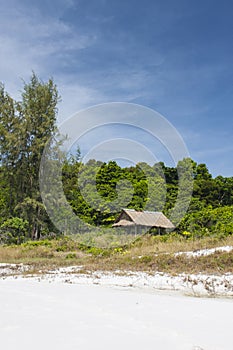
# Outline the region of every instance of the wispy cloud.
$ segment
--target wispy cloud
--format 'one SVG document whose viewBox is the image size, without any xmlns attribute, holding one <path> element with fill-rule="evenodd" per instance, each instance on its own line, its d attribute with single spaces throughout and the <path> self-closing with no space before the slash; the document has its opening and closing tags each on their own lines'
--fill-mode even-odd
<svg viewBox="0 0 233 350">
<path fill-rule="evenodd" d="M 218 165 L 212 161 L 210 149 L 217 155 L 227 153 L 228 164 L 231 164 L 231 151 L 228 146 L 231 139 L 233 110 L 232 103 L 232 48 L 229 27 L 232 23 L 230 12 L 222 7 L 212 6 L 210 13 L 208 5 L 199 6 L 187 4 L 183 2 L 175 6 L 173 0 L 166 4 L 161 0 L 156 1 L 150 0 L 147 6 L 136 0 L 133 7 L 131 2 L 110 0 L 58 0 L 54 3 L 49 0 L 9 0 L 1 4 L 0 21 L 0 80 L 4 82 L 7 89 L 15 98 L 19 98 L 19 91 L 22 86 L 21 78 L 27 80 L 33 70 L 43 79 L 53 76 L 62 97 L 62 102 L 59 106 L 59 120 L 63 120 L 81 109 L 97 104 L 113 101 L 133 102 L 151 107 L 167 117 L 181 133 L 190 149 L 190 153 L 195 155 L 198 162 L 206 157 L 206 161 L 211 160 L 215 173 Z M 221 146 L 217 153 L 216 139 Z M 227 130 L 227 135 L 223 136 L 223 130 Z"/>
<path fill-rule="evenodd" d="M 30 75 L 32 70 L 39 74 L 42 78 L 50 76 L 54 73 L 53 66 L 57 65 L 59 60 L 62 66 L 63 58 L 69 56 L 73 52 L 84 49 L 90 45 L 95 39 L 72 30 L 72 27 L 58 18 L 43 15 L 36 7 L 30 7 L 30 13 L 25 5 L 25 8 L 14 1 L 14 6 L 10 7 L 5 4 L 0 14 L 0 44 L 1 48 L 0 55 L 0 74 L 1 80 L 5 81 L 7 86 L 14 94 L 18 94 L 16 87 L 20 85 L 19 78 L 26 78 Z M 71 4 L 70 0 L 68 3 Z"/>
</svg>

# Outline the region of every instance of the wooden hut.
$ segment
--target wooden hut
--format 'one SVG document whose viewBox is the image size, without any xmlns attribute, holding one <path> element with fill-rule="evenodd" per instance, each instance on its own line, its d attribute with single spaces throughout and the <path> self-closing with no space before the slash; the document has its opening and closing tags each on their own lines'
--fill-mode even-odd
<svg viewBox="0 0 233 350">
<path fill-rule="evenodd" d="M 133 228 L 135 233 L 136 234 L 143 231 L 147 231 L 153 228 L 157 228 L 159 235 L 161 232 L 161 230 L 168 229 L 173 229 L 176 227 L 172 223 L 162 212 L 142 211 L 138 211 L 131 209 L 122 209 L 121 213 L 115 221 L 115 223 L 111 226 L 116 227 L 128 227 L 131 232 Z"/>
</svg>

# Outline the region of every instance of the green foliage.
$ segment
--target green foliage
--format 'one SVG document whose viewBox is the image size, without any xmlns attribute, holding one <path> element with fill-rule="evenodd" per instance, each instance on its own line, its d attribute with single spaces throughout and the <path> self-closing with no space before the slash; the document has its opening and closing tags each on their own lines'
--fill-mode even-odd
<svg viewBox="0 0 233 350">
<path fill-rule="evenodd" d="M 76 253 L 69 253 L 66 255 L 66 259 L 75 259 L 76 257 Z"/>
<path fill-rule="evenodd" d="M 101 227 L 110 227 L 123 207 L 141 210 L 163 211 L 175 225 L 179 223 L 185 211 L 188 211 L 178 227 L 178 232 L 187 238 L 195 236 L 215 235 L 222 236 L 232 234 L 233 177 L 226 178 L 221 176 L 213 178 L 205 164 L 198 164 L 189 158 L 178 161 L 177 167 L 167 167 L 163 162 L 157 163 L 152 166 L 142 162 L 127 168 L 121 168 L 114 160 L 107 163 L 91 159 L 86 165 L 81 162 L 81 156 L 79 147 L 75 154 L 66 159 L 61 151 L 55 147 L 49 160 L 53 165 L 46 175 L 52 182 L 59 166 L 63 165 L 63 171 L 62 178 L 65 195 L 75 214 L 86 223 L 85 229 L 87 242 L 90 246 L 94 243 L 91 235 L 92 225 L 99 229 L 93 233 L 101 245 L 104 240 L 102 234 Z M 4 86 L 0 83 L 0 182 L 1 186 L 0 201 L 0 242 L 19 243 L 31 239 L 37 239 L 48 236 L 51 231 L 57 234 L 57 230 L 51 222 L 42 203 L 39 185 L 39 172 L 41 157 L 47 140 L 56 135 L 56 124 L 57 106 L 59 99 L 57 88 L 52 79 L 43 82 L 33 73 L 28 83 L 24 83 L 20 101 L 15 101 L 5 90 Z M 50 203 L 56 203 L 56 212 L 57 220 L 63 223 L 62 232 L 68 235 L 74 226 L 78 234 L 84 232 L 84 225 L 77 226 L 75 221 L 69 217 L 66 209 L 60 211 L 60 199 L 57 193 L 57 184 L 52 185 L 46 199 Z M 119 237 L 110 237 L 112 233 L 107 233 L 112 241 L 112 246 L 119 244 Z M 58 251 L 67 251 L 68 247 L 65 243 L 57 247 Z M 173 234 L 169 233 L 161 236 L 163 240 L 169 239 Z M 46 163 L 42 171 L 46 172 Z M 92 252 L 97 255 L 102 252 Z M 62 138 L 58 143 L 62 143 Z"/>
<path fill-rule="evenodd" d="M 28 222 L 22 219 L 23 218 L 14 217 L 6 220 L 0 225 L 0 241 L 1 243 L 12 244 L 18 244 L 24 241 L 29 226 Z"/>
<path fill-rule="evenodd" d="M 233 206 L 227 206 L 212 209 L 212 207 L 204 208 L 203 210 L 188 214 L 182 221 L 179 227 L 180 232 L 184 235 L 184 232 L 188 231 L 192 233 L 192 236 L 198 237 L 209 236 L 222 236 L 226 235 L 233 234 Z"/>
<path fill-rule="evenodd" d="M 48 247 L 52 247 L 52 242 L 50 240 L 46 239 L 45 240 L 33 241 L 30 240 L 22 244 L 23 247 L 28 248 L 43 246 Z"/>
<path fill-rule="evenodd" d="M 29 83 L 24 83 L 21 101 L 15 101 L 6 93 L 3 85 L 0 86 L 0 180 L 2 191 L 0 199 L 0 214 L 4 219 L 15 216 L 19 216 L 28 222 L 29 227 L 26 236 L 34 238 L 39 238 L 43 230 L 51 230 L 51 225 L 41 202 L 39 186 L 39 170 L 42 153 L 47 140 L 56 132 L 56 124 L 57 103 L 59 99 L 56 86 L 51 79 L 46 83 L 39 80 L 37 76 L 33 73 Z"/>
<path fill-rule="evenodd" d="M 90 224 L 97 226 L 101 225 L 110 226 L 114 221 L 116 217 L 123 207 L 133 208 L 139 210 L 145 209 L 158 211 L 162 210 L 166 199 L 166 186 L 164 178 L 158 170 L 156 166 L 152 167 L 145 163 L 140 163 L 134 167 L 126 168 L 121 169 L 119 165 L 112 160 L 108 164 L 99 162 L 91 159 L 87 164 L 75 163 L 66 163 L 63 169 L 63 186 L 66 196 L 74 211 L 81 219 Z"/>
<path fill-rule="evenodd" d="M 184 159 L 178 163 L 177 168 L 168 168 L 162 163 L 156 164 L 152 167 L 144 163 L 140 163 L 133 167 L 121 169 L 115 162 L 103 163 L 92 160 L 85 165 L 78 162 L 65 166 L 63 180 L 65 192 L 75 212 L 85 221 L 93 225 L 111 225 L 122 207 L 118 199 L 117 184 L 124 179 L 130 183 L 120 193 L 121 199 L 126 207 L 138 210 L 161 210 L 172 219 L 174 223 L 179 222 L 185 210 L 187 210 L 187 214 L 180 225 L 177 231 L 188 239 L 194 235 L 201 236 L 216 234 L 217 230 L 222 235 L 231 234 L 231 223 L 227 223 L 220 220 L 217 225 L 211 218 L 212 213 L 209 208 L 222 208 L 227 205 L 233 205 L 233 178 L 218 177 L 213 179 L 205 164 L 197 164 L 190 159 Z M 174 234 L 168 233 L 167 235 L 163 235 L 161 239 L 166 240 Z M 202 217 L 202 223 L 197 224 L 195 220 L 198 216 Z M 174 206 L 179 198 L 179 206 Z"/>
<path fill-rule="evenodd" d="M 111 250 L 109 249 L 105 249 L 96 247 L 92 247 L 88 249 L 87 248 L 86 253 L 88 253 L 94 256 L 110 256 L 111 254 Z"/>
</svg>

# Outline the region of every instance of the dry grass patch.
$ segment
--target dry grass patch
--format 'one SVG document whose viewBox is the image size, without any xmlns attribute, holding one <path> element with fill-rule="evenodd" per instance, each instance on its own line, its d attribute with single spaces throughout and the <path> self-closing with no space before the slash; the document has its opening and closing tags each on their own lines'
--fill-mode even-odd
<svg viewBox="0 0 233 350">
<path fill-rule="evenodd" d="M 208 238 L 191 241 L 179 236 L 147 236 L 138 238 L 135 242 L 123 247 L 105 249 L 97 247 L 89 247 L 79 244 L 77 240 L 65 237 L 58 240 L 46 241 L 28 242 L 19 246 L 0 246 L 0 262 L 7 263 L 23 263 L 30 266 L 30 272 L 44 272 L 61 267 L 69 266 L 73 265 L 78 266 L 82 266 L 84 270 L 89 271 L 103 270 L 104 271 L 113 271 L 117 270 L 124 271 L 144 271 L 152 273 L 157 271 L 166 272 L 173 274 L 184 272 L 185 273 L 197 273 L 201 272 L 210 273 L 224 273 L 229 272 L 233 273 L 233 252 L 229 253 L 220 252 L 203 257 L 188 257 L 184 255 L 174 256 L 174 253 L 187 251 L 191 251 L 228 245 L 233 246 L 233 237 L 230 236 L 225 239 L 219 240 L 215 238 Z"/>
</svg>

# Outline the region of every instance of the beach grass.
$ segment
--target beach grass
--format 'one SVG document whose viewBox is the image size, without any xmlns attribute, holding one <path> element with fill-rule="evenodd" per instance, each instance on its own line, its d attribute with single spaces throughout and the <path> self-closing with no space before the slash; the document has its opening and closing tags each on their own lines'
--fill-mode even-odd
<svg viewBox="0 0 233 350">
<path fill-rule="evenodd" d="M 180 236 L 178 237 L 174 235 L 156 236 L 145 235 L 145 236 L 130 238 L 129 242 L 122 245 L 104 245 L 108 247 L 101 247 L 92 240 L 92 244 L 84 244 L 77 236 L 68 237 L 64 236 L 57 239 L 50 240 L 46 239 L 38 241 L 29 241 L 19 245 L 4 245 L 0 246 L 0 263 L 22 263 L 30 266 L 29 271 L 45 271 L 54 268 L 73 265 L 82 266 L 82 270 L 89 271 L 94 271 L 98 270 L 107 271 L 143 271 L 151 273 L 158 272 L 166 272 L 171 274 L 186 273 L 213 273 L 218 274 L 229 273 L 233 273 L 233 251 L 229 252 L 216 252 L 207 256 L 189 257 L 185 255 L 177 255 L 178 252 L 196 251 L 200 249 L 208 249 L 223 246 L 233 246 L 233 237 L 229 236 L 221 239 L 210 237 L 192 240 Z M 103 243 L 104 236 L 100 239 Z"/>
</svg>

